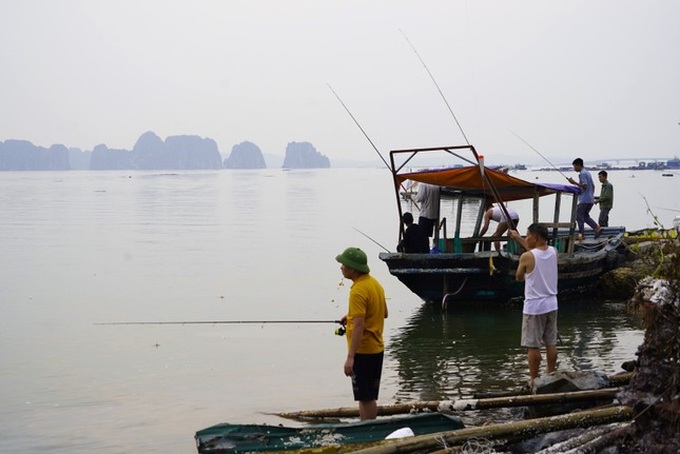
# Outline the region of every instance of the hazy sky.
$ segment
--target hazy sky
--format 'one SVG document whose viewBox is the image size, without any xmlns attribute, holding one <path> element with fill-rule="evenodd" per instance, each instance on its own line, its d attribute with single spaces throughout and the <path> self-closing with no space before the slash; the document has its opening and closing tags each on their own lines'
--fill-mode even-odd
<svg viewBox="0 0 680 454">
<path fill-rule="evenodd" d="M 0 0 L 0 140 L 25 139 L 43 147 L 58 143 L 89 150 L 101 142 L 112 148 L 131 149 L 139 136 L 150 129 L 164 139 L 169 135 L 190 134 L 213 138 L 226 156 L 236 144 L 249 139 L 265 152 L 283 155 L 289 141 L 308 141 L 331 159 L 375 160 L 376 153 L 328 87 L 334 88 L 384 156 L 390 149 L 461 144 L 465 141 L 430 77 L 401 32 L 405 34 L 426 63 L 469 139 L 491 164 L 495 159 L 544 162 L 509 131 L 515 131 L 549 159 L 580 157 L 588 159 L 680 155 L 680 0 L 621 1 L 380 1 L 86 0 Z"/>
</svg>

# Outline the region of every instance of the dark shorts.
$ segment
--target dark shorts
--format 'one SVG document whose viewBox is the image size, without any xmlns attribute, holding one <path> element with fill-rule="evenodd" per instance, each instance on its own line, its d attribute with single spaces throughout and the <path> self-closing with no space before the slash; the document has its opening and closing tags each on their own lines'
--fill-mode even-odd
<svg viewBox="0 0 680 454">
<path fill-rule="evenodd" d="M 355 354 L 354 361 L 354 371 L 355 375 L 352 379 L 352 386 L 355 401 L 368 401 L 377 400 L 379 391 L 384 353 L 384 352 L 374 354 Z"/>
<path fill-rule="evenodd" d="M 420 216 L 418 220 L 418 225 L 424 230 L 428 237 L 432 237 L 433 236 L 434 228 L 437 220 L 433 219 L 427 218 Z"/>
</svg>

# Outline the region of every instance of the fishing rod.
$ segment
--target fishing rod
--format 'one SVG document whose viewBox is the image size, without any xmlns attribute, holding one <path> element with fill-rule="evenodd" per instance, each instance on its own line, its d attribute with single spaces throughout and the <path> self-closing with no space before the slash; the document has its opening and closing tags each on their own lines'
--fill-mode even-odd
<svg viewBox="0 0 680 454">
<path fill-rule="evenodd" d="M 484 170 L 484 155 L 478 155 L 475 149 L 471 145 L 471 148 L 473 155 L 476 159 L 478 164 L 483 182 L 485 181 L 489 186 L 496 201 L 506 220 L 509 229 L 514 230 L 517 228 L 509 213 L 506 206 L 505 206 L 497 189 L 491 178 L 489 176 Z"/>
<path fill-rule="evenodd" d="M 433 75 L 416 49 L 406 35 L 403 30 L 400 29 L 400 31 L 424 67 L 438 91 L 447 107 L 466 142 L 467 145 L 471 145 L 470 144 L 457 118 L 445 97 L 441 89 L 435 79 Z"/>
<path fill-rule="evenodd" d="M 524 139 L 516 133 L 511 130 L 509 131 L 513 134 L 539 155 L 540 156 L 551 166 L 556 170 L 563 176 L 568 180 L 569 178 L 563 173 L 542 154 L 535 148 Z"/>
<path fill-rule="evenodd" d="M 380 247 L 384 250 L 389 253 L 391 252 L 390 250 L 386 248 L 378 242 L 365 233 L 355 227 L 353 227 L 353 229 L 367 238 Z"/>
<path fill-rule="evenodd" d="M 368 141 L 381 159 L 387 168 L 391 170 L 389 165 L 383 156 L 373 142 L 359 123 L 348 108 L 335 91 L 330 84 L 327 84 L 330 89 L 335 96 L 344 108 Z"/>
<path fill-rule="evenodd" d="M 457 118 L 433 75 L 420 55 L 403 30 L 400 29 L 400 31 L 420 61 L 430 77 L 447 107 L 465 140 L 467 145 L 472 149 L 472 151 L 480 170 L 482 180 L 488 183 L 494 197 L 505 217 L 508 224 L 509 228 L 514 229 L 516 228 L 493 182 L 489 176 L 484 173 L 484 156 L 479 156 L 474 148 L 469 142 Z"/>
<path fill-rule="evenodd" d="M 339 320 L 202 320 L 198 321 L 132 321 L 106 322 L 94 323 L 94 325 L 204 325 L 233 324 L 321 324 L 330 323 L 343 325 L 343 323 Z"/>
<path fill-rule="evenodd" d="M 331 86 L 330 84 L 327 84 L 329 88 L 355 123 L 360 130 L 371 145 L 375 151 L 379 156 L 389 171 L 394 174 L 392 169 L 378 149 L 371 139 L 348 108 L 339 96 Z M 416 202 L 411 199 L 411 201 L 418 210 L 420 210 L 420 208 Z M 404 184 L 400 184 L 401 188 L 408 194 L 409 190 L 402 185 Z M 388 252 L 390 251 L 380 245 L 384 249 Z M 373 241 L 371 238 L 364 234 L 366 236 Z M 401 211 L 400 216 L 401 218 Z"/>
</svg>

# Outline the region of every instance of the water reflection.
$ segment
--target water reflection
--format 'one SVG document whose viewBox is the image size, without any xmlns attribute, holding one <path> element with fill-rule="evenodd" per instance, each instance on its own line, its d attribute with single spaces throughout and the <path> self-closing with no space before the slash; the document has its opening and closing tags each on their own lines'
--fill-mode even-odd
<svg viewBox="0 0 680 454">
<path fill-rule="evenodd" d="M 442 400 L 468 397 L 475 392 L 514 389 L 527 379 L 526 351 L 520 345 L 521 304 L 485 304 L 483 308 L 471 303 L 452 308 L 443 313 L 431 305 L 423 305 L 389 341 L 389 355 L 398 380 L 396 400 Z M 619 372 L 622 361 L 632 359 L 638 345 L 642 342 L 643 334 L 635 319 L 626 313 L 624 304 L 592 301 L 561 303 L 558 322 L 560 335 L 558 370 L 596 370 L 610 374 Z"/>
</svg>

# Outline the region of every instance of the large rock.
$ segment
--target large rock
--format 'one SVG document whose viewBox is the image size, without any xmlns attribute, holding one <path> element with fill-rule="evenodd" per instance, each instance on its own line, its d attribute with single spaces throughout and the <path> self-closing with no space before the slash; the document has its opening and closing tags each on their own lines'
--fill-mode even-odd
<svg viewBox="0 0 680 454">
<path fill-rule="evenodd" d="M 218 169 L 222 168 L 222 162 L 218 147 L 215 141 L 209 138 L 204 138 L 194 135 L 182 135 L 180 136 L 170 136 L 166 138 L 163 149 L 168 157 L 169 165 L 169 169 Z"/>
<path fill-rule="evenodd" d="M 68 149 L 68 157 L 71 169 L 72 170 L 85 170 L 90 169 L 90 163 L 92 152 L 90 151 L 84 151 L 78 148 L 72 147 Z"/>
<path fill-rule="evenodd" d="M 600 279 L 600 287 L 604 298 L 610 300 L 629 300 L 633 295 L 638 281 L 644 276 L 643 271 L 631 266 L 627 266 L 614 269 L 604 274 Z"/>
<path fill-rule="evenodd" d="M 533 394 L 547 394 L 600 389 L 608 386 L 609 382 L 607 375 L 599 372 L 583 371 L 581 372 L 556 372 L 552 374 L 539 377 L 534 381 Z M 573 403 L 569 403 L 528 407 L 527 414 L 532 418 L 549 416 L 567 413 L 579 409 L 589 408 L 598 405 L 609 403 L 593 400 Z"/>
<path fill-rule="evenodd" d="M 287 145 L 283 168 L 293 169 L 300 168 L 330 168 L 330 162 L 328 158 L 317 151 L 311 143 L 307 142 L 292 142 Z"/>
<path fill-rule="evenodd" d="M 248 141 L 243 142 L 233 146 L 230 156 L 224 161 L 224 167 L 230 169 L 261 169 L 267 167 L 264 157 L 259 147 L 253 143 Z"/>
<path fill-rule="evenodd" d="M 90 158 L 90 170 L 128 170 L 134 168 L 131 157 L 131 152 L 123 149 L 110 149 L 104 144 L 95 145 Z"/>
<path fill-rule="evenodd" d="M 147 131 L 139 137 L 132 150 L 132 154 L 131 158 L 136 168 L 143 169 L 169 169 L 170 163 L 164 152 L 164 141 L 152 131 Z"/>
<path fill-rule="evenodd" d="M 173 170 L 218 169 L 222 168 L 221 157 L 215 140 L 192 135 L 170 136 L 164 141 L 153 132 L 149 131 L 140 136 L 131 151 L 109 149 L 104 145 L 97 146 L 93 151 L 90 166 L 91 170 L 113 170 L 130 169 L 153 170 Z"/>
<path fill-rule="evenodd" d="M 32 144 L 30 141 L 22 140 L 14 140 L 10 139 L 0 143 L 0 170 L 70 170 L 68 150 L 64 145 L 52 145 L 49 149 Z"/>
</svg>

